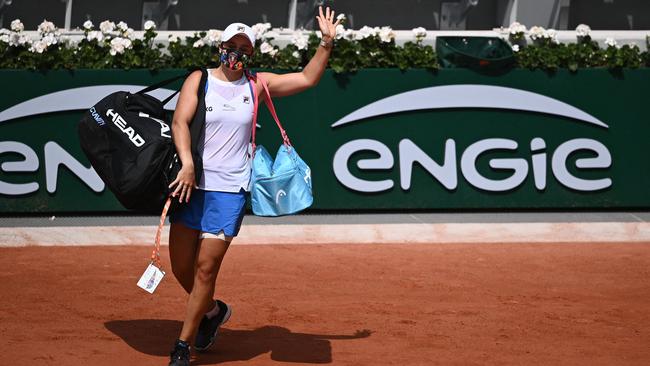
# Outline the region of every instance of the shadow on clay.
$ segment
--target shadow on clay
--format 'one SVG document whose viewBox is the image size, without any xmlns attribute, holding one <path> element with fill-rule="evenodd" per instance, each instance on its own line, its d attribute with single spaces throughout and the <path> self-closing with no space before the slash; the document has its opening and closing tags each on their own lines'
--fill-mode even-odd
<svg viewBox="0 0 650 366">
<path fill-rule="evenodd" d="M 192 365 L 206 365 L 234 361 L 245 361 L 270 352 L 270 356 L 273 361 L 323 364 L 332 362 L 332 356 L 330 340 L 346 340 L 368 338 L 372 332 L 368 330 L 357 331 L 352 335 L 330 335 L 295 333 L 286 328 L 275 326 L 265 326 L 252 330 L 241 330 L 221 328 L 214 345 L 208 352 L 194 354 Z M 153 319 L 139 319 L 135 320 L 119 320 L 106 322 L 104 327 L 122 339 L 131 347 L 139 352 L 156 356 L 168 356 L 173 342 L 179 333 L 183 323 L 175 320 Z"/>
</svg>

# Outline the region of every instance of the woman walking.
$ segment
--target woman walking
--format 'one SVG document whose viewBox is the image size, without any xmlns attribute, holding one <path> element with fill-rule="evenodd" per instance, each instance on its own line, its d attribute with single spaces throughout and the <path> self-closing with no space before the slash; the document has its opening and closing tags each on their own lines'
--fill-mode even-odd
<svg viewBox="0 0 650 366">
<path fill-rule="evenodd" d="M 261 83 L 265 81 L 272 96 L 288 96 L 317 85 L 326 67 L 340 21 L 335 21 L 334 11 L 327 8 L 324 13 L 321 6 L 317 18 L 322 36 L 318 50 L 302 72 L 285 74 L 259 73 L 254 82 L 256 87 L 250 89 L 245 69 L 254 49 L 255 37 L 251 28 L 241 23 L 233 23 L 224 30 L 219 49 L 221 65 L 215 69 L 209 69 L 205 97 L 205 138 L 197 147 L 203 162 L 200 174 L 196 174 L 191 148 L 190 125 L 199 104 L 197 93 L 203 72 L 197 70 L 188 76 L 182 87 L 173 119 L 173 139 L 183 167 L 171 185 L 173 197 L 186 204 L 171 216 L 169 249 L 172 271 L 189 296 L 185 318 L 181 332 L 173 347 L 170 364 L 174 366 L 189 365 L 191 342 L 197 351 L 207 350 L 212 344 L 220 326 L 230 318 L 231 307 L 221 300 L 214 300 L 215 283 L 222 261 L 231 242 L 238 232 L 242 222 L 251 174 L 251 157 L 249 152 L 254 104 L 253 99 L 262 101 L 265 97 Z"/>
</svg>

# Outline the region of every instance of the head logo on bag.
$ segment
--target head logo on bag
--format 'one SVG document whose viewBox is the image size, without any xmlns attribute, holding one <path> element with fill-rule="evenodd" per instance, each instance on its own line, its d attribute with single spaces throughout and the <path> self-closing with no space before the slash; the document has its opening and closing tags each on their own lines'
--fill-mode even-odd
<svg viewBox="0 0 650 366">
<path fill-rule="evenodd" d="M 114 124 L 124 133 L 129 137 L 129 139 L 135 146 L 140 147 L 144 145 L 145 141 L 140 135 L 136 133 L 132 127 L 128 126 L 124 118 L 112 109 L 107 109 L 106 115 L 111 118 Z"/>
<path fill-rule="evenodd" d="M 160 119 L 149 116 L 147 113 L 139 112 L 139 116 L 142 117 L 149 118 L 160 124 L 161 128 L 160 135 L 163 137 L 170 138 L 172 137 L 166 133 L 170 132 L 170 128 L 168 124 L 164 121 Z"/>
<path fill-rule="evenodd" d="M 279 201 L 280 197 L 286 196 L 286 192 L 282 189 L 278 191 L 275 198 L 276 204 L 279 204 Z"/>
</svg>

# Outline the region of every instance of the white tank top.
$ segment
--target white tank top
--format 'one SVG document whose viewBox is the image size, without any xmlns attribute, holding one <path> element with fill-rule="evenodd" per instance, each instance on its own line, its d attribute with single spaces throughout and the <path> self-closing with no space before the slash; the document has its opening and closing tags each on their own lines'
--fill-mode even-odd
<svg viewBox="0 0 650 366">
<path fill-rule="evenodd" d="M 203 159 L 203 174 L 198 186 L 200 189 L 212 191 L 239 192 L 241 188 L 249 192 L 251 165 L 249 152 L 254 104 L 249 84 L 245 75 L 239 80 L 232 82 L 223 81 L 212 75 L 212 70 L 208 68 L 207 91 L 205 97 L 206 112 L 205 127 L 205 140 L 203 146 L 198 147 Z"/>
</svg>

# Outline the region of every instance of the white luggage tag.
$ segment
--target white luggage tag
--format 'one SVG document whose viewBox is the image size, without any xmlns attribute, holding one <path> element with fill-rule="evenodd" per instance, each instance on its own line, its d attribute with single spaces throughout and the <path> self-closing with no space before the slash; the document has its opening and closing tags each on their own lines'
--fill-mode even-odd
<svg viewBox="0 0 650 366">
<path fill-rule="evenodd" d="M 158 226 L 155 238 L 155 246 L 151 255 L 151 261 L 145 270 L 143 274 L 137 283 L 137 286 L 152 294 L 160 283 L 166 273 L 162 269 L 160 258 L 160 247 L 161 235 L 166 215 L 171 203 L 171 198 L 168 198 L 163 209 L 160 220 L 159 226 Z"/>
<path fill-rule="evenodd" d="M 152 294 L 155 290 L 161 281 L 165 274 L 166 273 L 159 268 L 152 262 L 151 262 L 144 272 L 137 284 L 137 286 Z"/>
</svg>

